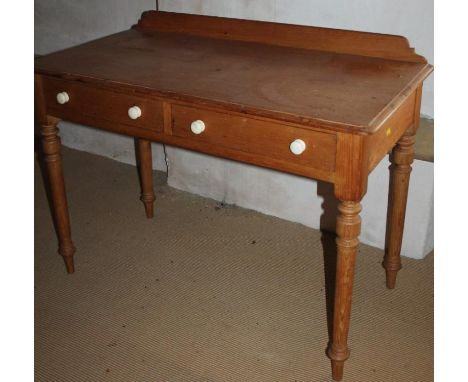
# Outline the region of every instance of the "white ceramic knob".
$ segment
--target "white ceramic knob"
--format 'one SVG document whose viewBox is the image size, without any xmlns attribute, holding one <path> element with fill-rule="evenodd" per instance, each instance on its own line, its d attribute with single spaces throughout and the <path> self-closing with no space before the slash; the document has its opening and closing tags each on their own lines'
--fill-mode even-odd
<svg viewBox="0 0 468 382">
<path fill-rule="evenodd" d="M 202 133 L 205 129 L 205 123 L 201 120 L 197 120 L 191 123 L 191 129 L 192 133 L 197 134 L 197 135 Z"/>
<path fill-rule="evenodd" d="M 294 155 L 298 155 L 302 154 L 305 150 L 306 149 L 306 145 L 304 141 L 300 139 L 297 139 L 290 143 L 290 150 Z"/>
<path fill-rule="evenodd" d="M 128 114 L 129 118 L 133 119 L 134 120 L 139 118 L 140 116 L 141 118 L 142 113 L 141 109 L 137 106 L 133 106 L 128 109 Z"/>
<path fill-rule="evenodd" d="M 64 104 L 68 102 L 69 100 L 69 96 L 67 92 L 61 92 L 57 94 L 56 98 L 58 103 L 60 104 Z"/>
</svg>

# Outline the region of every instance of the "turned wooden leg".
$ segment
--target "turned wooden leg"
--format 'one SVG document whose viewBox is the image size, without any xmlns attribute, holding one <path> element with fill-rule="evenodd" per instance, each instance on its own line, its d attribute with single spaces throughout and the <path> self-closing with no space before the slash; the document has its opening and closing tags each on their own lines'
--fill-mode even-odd
<svg viewBox="0 0 468 382">
<path fill-rule="evenodd" d="M 400 254 L 402 242 L 408 192 L 411 168 L 414 156 L 415 131 L 409 128 L 391 152 L 390 159 L 391 163 L 390 168 L 390 175 L 388 205 L 386 235 L 386 249 L 383 264 L 386 271 L 386 284 L 389 289 L 395 288 L 397 273 L 401 268 Z"/>
<path fill-rule="evenodd" d="M 360 233 L 361 221 L 359 214 L 361 210 L 360 202 L 341 201 L 338 207 L 339 213 L 336 226 L 337 236 L 336 242 L 337 246 L 336 280 L 334 308 L 333 315 L 333 329 L 332 340 L 327 350 L 327 354 L 331 360 L 332 368 L 332 376 L 335 381 L 340 381 L 343 376 L 344 362 L 349 358 L 350 352 L 347 345 L 350 318 L 355 261 L 359 243 L 358 237 Z"/>
<path fill-rule="evenodd" d="M 140 175 L 141 187 L 141 194 L 140 199 L 144 204 L 147 218 L 152 218 L 154 214 L 153 206 L 155 199 L 153 188 L 152 159 L 151 142 L 147 140 L 143 139 L 136 139 L 137 143 L 137 149 Z"/>
<path fill-rule="evenodd" d="M 57 120 L 47 117 L 47 121 L 41 125 L 41 132 L 42 144 L 47 171 L 51 194 L 53 215 L 59 243 L 59 247 L 58 252 L 64 259 L 66 267 L 68 273 L 74 273 L 74 265 L 73 256 L 75 252 L 75 248 L 72 242 L 68 209 L 64 182 L 60 149 L 60 139 L 58 135 Z"/>
</svg>

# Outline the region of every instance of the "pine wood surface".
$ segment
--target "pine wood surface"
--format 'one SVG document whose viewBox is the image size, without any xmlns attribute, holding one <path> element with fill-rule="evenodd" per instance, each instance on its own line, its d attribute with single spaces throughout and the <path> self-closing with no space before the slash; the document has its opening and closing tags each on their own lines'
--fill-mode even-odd
<svg viewBox="0 0 468 382">
<path fill-rule="evenodd" d="M 229 147 L 237 150 L 251 153 L 269 158 L 273 158 L 287 162 L 295 163 L 332 172 L 335 167 L 336 143 L 336 135 L 323 133 L 270 122 L 266 122 L 248 118 L 210 111 L 200 110 L 194 108 L 181 106 L 173 106 L 173 135 L 205 142 L 214 146 Z M 296 138 L 304 140 L 308 147 L 303 154 L 297 156 L 291 153 L 288 145 Z M 203 120 L 207 129 L 201 134 L 195 137 L 190 128 L 190 123 L 198 119 Z"/>
<path fill-rule="evenodd" d="M 377 127 L 372 123 L 384 111 L 386 115 L 396 108 L 392 103 L 398 101 L 430 72 L 430 66 L 423 62 L 410 62 L 316 50 L 294 48 L 261 43 L 222 39 L 153 30 L 133 29 L 36 59 L 36 71 L 40 73 L 119 86 L 127 85 L 132 89 L 170 98 L 225 107 L 229 109 L 306 124 L 322 124 L 329 127 L 368 132 Z M 166 23 L 172 23 L 172 14 L 166 14 Z M 199 21 L 199 29 L 205 27 Z M 354 45 L 360 42 L 354 38 Z"/>
</svg>

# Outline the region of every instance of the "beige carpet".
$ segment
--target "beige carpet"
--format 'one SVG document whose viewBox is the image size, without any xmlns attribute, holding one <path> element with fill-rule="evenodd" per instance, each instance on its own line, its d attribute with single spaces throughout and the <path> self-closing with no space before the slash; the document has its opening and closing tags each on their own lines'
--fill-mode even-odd
<svg viewBox="0 0 468 382">
<path fill-rule="evenodd" d="M 330 365 L 324 351 L 328 340 L 325 275 L 332 275 L 329 269 L 333 261 L 324 256 L 320 232 L 292 223 L 171 189 L 165 183 L 164 173 L 155 173 L 157 199 L 154 220 L 146 220 L 140 200 L 137 174 L 134 167 L 85 153 L 64 149 L 64 161 L 74 240 L 77 248 L 75 275 L 66 275 L 62 260 L 56 253 L 56 240 L 39 166 L 36 162 L 35 193 L 36 197 L 35 218 L 36 267 L 35 290 L 35 375 L 38 382 L 70 381 L 243 382 L 285 382 L 330 381 Z M 352 352 L 345 368 L 345 381 L 433 381 L 433 255 L 421 261 L 404 258 L 396 291 L 386 290 L 381 265 L 382 251 L 362 245 L 357 265 L 349 344 Z"/>
</svg>

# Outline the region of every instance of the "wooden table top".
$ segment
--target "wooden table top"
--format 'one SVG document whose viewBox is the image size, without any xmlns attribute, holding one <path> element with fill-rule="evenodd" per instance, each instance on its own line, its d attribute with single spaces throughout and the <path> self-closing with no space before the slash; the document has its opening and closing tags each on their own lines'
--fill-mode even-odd
<svg viewBox="0 0 468 382">
<path fill-rule="evenodd" d="M 223 106 L 229 109 L 313 126 L 319 124 L 339 129 L 350 129 L 365 133 L 375 129 L 377 121 L 393 110 L 392 105 L 412 91 L 430 71 L 430 66 L 423 60 L 407 61 L 361 55 L 284 46 L 277 46 L 267 43 L 224 39 L 178 32 L 135 28 L 35 59 L 36 72 L 86 81 L 104 82 L 108 84 L 125 85 L 162 96 Z M 209 18 L 223 20 L 233 19 Z"/>
</svg>

